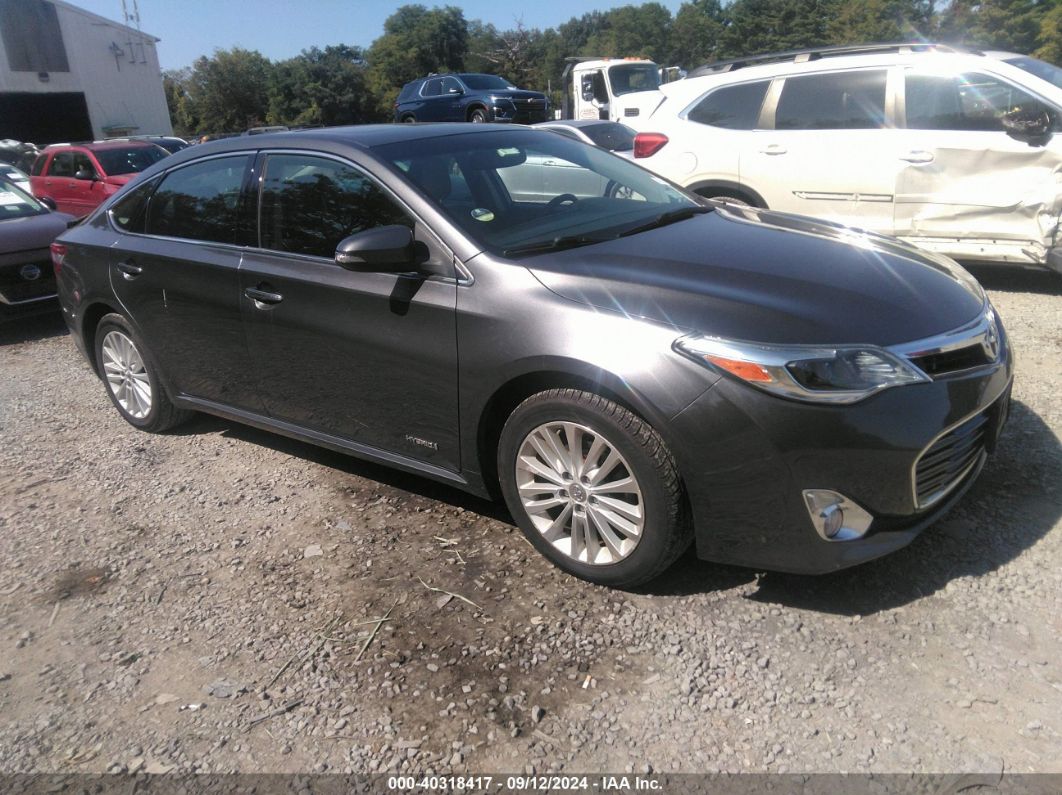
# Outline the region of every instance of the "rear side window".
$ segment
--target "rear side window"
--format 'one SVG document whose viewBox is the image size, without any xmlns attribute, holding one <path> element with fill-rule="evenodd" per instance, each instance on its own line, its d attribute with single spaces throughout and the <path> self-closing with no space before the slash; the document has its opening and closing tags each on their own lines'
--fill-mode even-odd
<svg viewBox="0 0 1062 795">
<path fill-rule="evenodd" d="M 909 74 L 905 77 L 905 98 L 907 127 L 913 129 L 969 131 L 1005 131 L 1001 118 L 1011 111 L 1038 111 L 1047 109 L 1041 101 L 1019 88 L 988 75 L 973 73 L 957 75 Z"/>
<path fill-rule="evenodd" d="M 164 177 L 149 203 L 146 232 L 155 235 L 221 243 L 234 243 L 236 234 L 238 205 L 241 187 L 248 164 L 248 155 L 239 155 L 214 159 L 193 164 L 173 171 Z"/>
<path fill-rule="evenodd" d="M 437 79 L 433 79 L 426 82 L 423 87 L 421 93 L 422 96 L 427 97 L 439 96 L 441 92 L 441 80 Z"/>
<path fill-rule="evenodd" d="M 74 163 L 74 152 L 66 151 L 55 153 L 49 169 L 48 176 L 61 177 L 73 177 L 75 172 Z"/>
<path fill-rule="evenodd" d="M 886 84 L 886 72 L 882 70 L 868 70 L 786 78 L 776 111 L 775 128 L 780 130 L 823 129 L 871 129 L 883 127 Z"/>
<path fill-rule="evenodd" d="M 728 129 L 750 130 L 756 127 L 762 105 L 770 80 L 724 87 L 711 92 L 696 104 L 694 108 L 687 113 L 687 119 L 701 124 Z"/>
<path fill-rule="evenodd" d="M 606 123 L 597 125 L 587 125 L 582 128 L 582 132 L 596 145 L 610 151 L 626 152 L 633 150 L 635 133 L 632 129 L 618 123 Z"/>
<path fill-rule="evenodd" d="M 44 170 L 44 166 L 47 160 L 48 154 L 41 153 L 35 160 L 31 169 L 31 176 L 40 176 Z"/>
<path fill-rule="evenodd" d="M 352 234 L 379 226 L 402 224 L 413 228 L 413 221 L 376 183 L 350 165 L 315 156 L 285 154 L 268 156 L 263 175 L 259 208 L 260 247 L 278 251 L 333 259 L 339 242 Z"/>
</svg>

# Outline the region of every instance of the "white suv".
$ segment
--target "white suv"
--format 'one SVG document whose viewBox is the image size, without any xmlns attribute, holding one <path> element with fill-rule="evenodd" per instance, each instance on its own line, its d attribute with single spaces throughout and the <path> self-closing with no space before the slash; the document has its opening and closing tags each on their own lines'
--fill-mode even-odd
<svg viewBox="0 0 1062 795">
<path fill-rule="evenodd" d="M 962 259 L 1046 265 L 1062 274 L 1062 237 L 1059 233 L 1062 192 L 1062 90 L 1050 81 L 1062 72 L 1042 62 L 1020 57 L 1010 64 L 1002 56 L 913 44 L 831 48 L 757 57 L 702 67 L 683 80 L 661 86 L 666 98 L 642 127 L 634 148 L 638 163 L 702 195 L 817 217 L 899 237 L 927 249 Z"/>
</svg>

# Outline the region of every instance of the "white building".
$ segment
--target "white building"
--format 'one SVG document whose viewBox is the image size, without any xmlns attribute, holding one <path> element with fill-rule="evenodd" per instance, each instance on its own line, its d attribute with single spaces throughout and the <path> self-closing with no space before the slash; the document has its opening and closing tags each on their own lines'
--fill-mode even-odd
<svg viewBox="0 0 1062 795">
<path fill-rule="evenodd" d="M 173 134 L 156 49 L 157 38 L 59 0 L 0 0 L 0 137 L 44 144 L 61 141 L 96 139 L 129 134 Z"/>
</svg>

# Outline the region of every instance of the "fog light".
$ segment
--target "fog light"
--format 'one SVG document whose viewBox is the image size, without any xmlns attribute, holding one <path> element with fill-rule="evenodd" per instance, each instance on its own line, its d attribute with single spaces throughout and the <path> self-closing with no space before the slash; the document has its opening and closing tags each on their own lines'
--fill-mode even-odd
<svg viewBox="0 0 1062 795">
<path fill-rule="evenodd" d="M 803 495 L 812 523 L 820 537 L 828 541 L 845 541 L 860 538 L 868 531 L 874 518 L 857 504 L 838 492 L 826 490 L 804 490 Z"/>
</svg>

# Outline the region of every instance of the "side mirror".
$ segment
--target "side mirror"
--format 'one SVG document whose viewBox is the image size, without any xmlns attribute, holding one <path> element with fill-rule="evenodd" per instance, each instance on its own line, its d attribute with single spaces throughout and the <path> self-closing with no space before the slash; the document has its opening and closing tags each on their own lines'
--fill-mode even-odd
<svg viewBox="0 0 1062 795">
<path fill-rule="evenodd" d="M 44 196 L 46 197 L 38 197 L 38 202 L 46 207 L 52 211 L 56 211 L 57 207 L 56 202 L 50 197 Z"/>
<path fill-rule="evenodd" d="M 414 261 L 414 243 L 412 229 L 403 225 L 388 225 L 367 230 L 355 234 L 344 239 L 338 244 L 335 257 L 337 264 L 349 270 L 367 272 L 404 272 L 412 269 Z"/>
<path fill-rule="evenodd" d="M 1048 135 L 1053 125 L 1050 113 L 1040 105 L 1027 105 L 1013 109 L 1002 116 L 1001 121 L 1007 133 L 1016 137 L 1027 138 L 1041 138 Z"/>
<path fill-rule="evenodd" d="M 465 93 L 463 89 L 459 87 L 453 87 L 448 90 L 448 93 L 452 95 L 462 95 Z"/>
<path fill-rule="evenodd" d="M 91 169 L 82 168 L 77 171 L 74 176 L 76 180 L 91 181 L 97 181 L 97 174 Z"/>
</svg>

